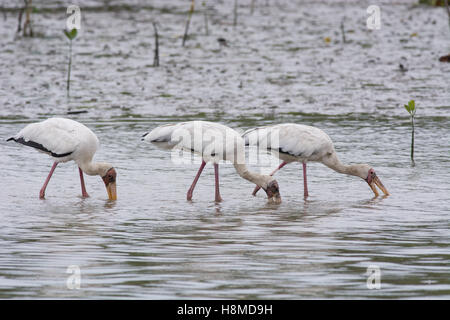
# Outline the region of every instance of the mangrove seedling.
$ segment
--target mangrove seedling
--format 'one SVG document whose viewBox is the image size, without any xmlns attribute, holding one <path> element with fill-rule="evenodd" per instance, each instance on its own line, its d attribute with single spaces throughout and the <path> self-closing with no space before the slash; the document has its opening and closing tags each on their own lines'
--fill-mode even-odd
<svg viewBox="0 0 450 320">
<path fill-rule="evenodd" d="M 238 5 L 237 0 L 234 1 L 234 5 L 233 16 L 234 16 L 233 21 L 233 25 L 235 28 L 237 24 L 238 14 Z"/>
<path fill-rule="evenodd" d="M 445 0 L 445 5 L 448 16 L 449 28 L 450 26 L 450 10 L 449 1 L 447 0 Z"/>
<path fill-rule="evenodd" d="M 195 0 L 192 0 L 191 3 L 190 9 L 188 13 L 188 18 L 186 23 L 185 30 L 183 38 L 182 44 L 183 48 L 187 39 L 190 21 L 192 17 L 192 15 L 194 11 L 195 4 Z"/>
<path fill-rule="evenodd" d="M 19 10 L 18 22 L 18 26 L 17 33 L 20 33 L 22 30 L 22 18 L 24 11 L 25 13 L 25 22 L 23 26 L 23 36 L 26 37 L 33 37 L 33 32 L 31 24 L 32 3 L 32 0 L 24 0 L 25 6 Z"/>
<path fill-rule="evenodd" d="M 204 16 L 205 32 L 206 35 L 209 35 L 208 24 L 208 7 L 207 9 L 206 4 L 204 0 L 202 3 L 202 4 Z"/>
<path fill-rule="evenodd" d="M 347 42 L 346 39 L 344 25 L 344 17 L 341 21 L 340 29 L 341 29 L 342 38 L 342 42 L 345 44 Z"/>
<path fill-rule="evenodd" d="M 414 100 L 410 100 L 407 105 L 404 105 L 405 109 L 407 110 L 411 117 L 412 131 L 411 150 L 411 157 L 413 167 L 415 165 L 414 158 L 414 117 L 416 113 L 415 102 Z"/>
<path fill-rule="evenodd" d="M 69 40 L 69 57 L 68 68 L 67 87 L 67 97 L 69 97 L 70 87 L 70 76 L 71 72 L 72 56 L 72 44 L 73 38 L 74 40 L 77 35 L 77 29 L 75 28 L 70 31 L 66 30 L 64 30 L 64 33 Z"/>
<path fill-rule="evenodd" d="M 157 28 L 157 24 L 154 22 L 152 22 L 154 30 L 155 43 L 154 56 L 153 67 L 159 67 L 159 37 Z"/>
</svg>

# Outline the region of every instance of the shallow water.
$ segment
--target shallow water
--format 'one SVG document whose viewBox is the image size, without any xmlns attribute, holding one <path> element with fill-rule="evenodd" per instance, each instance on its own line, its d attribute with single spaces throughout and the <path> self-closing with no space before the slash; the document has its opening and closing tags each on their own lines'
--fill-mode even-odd
<svg viewBox="0 0 450 320">
<path fill-rule="evenodd" d="M 185 1 L 154 2 L 155 9 L 83 10 L 83 32 L 75 42 L 71 99 L 67 101 L 65 89 L 67 46 L 60 31 L 64 26 L 64 12 L 50 10 L 35 14 L 37 39 L 14 39 L 17 17 L 8 11 L 6 20 L 0 17 L 0 137 L 8 138 L 27 124 L 55 115 L 67 116 L 84 123 L 98 135 L 102 145 L 95 159 L 112 161 L 118 172 L 118 202 L 109 202 L 101 180 L 97 177 L 85 177 L 90 198 L 82 200 L 76 165 L 59 165 L 47 189 L 47 200 L 38 200 L 38 192 L 51 166 L 51 160 L 31 149 L 2 141 L 0 160 L 2 171 L 0 202 L 0 298 L 271 298 L 276 299 L 327 298 L 450 298 L 450 267 L 449 237 L 450 121 L 449 64 L 438 63 L 438 57 L 450 51 L 449 31 L 444 10 L 412 6 L 413 1 L 382 6 L 382 30 L 369 32 L 365 27 L 367 3 L 294 3 L 287 1 L 258 5 L 251 16 L 249 4 L 240 4 L 238 26 L 233 27 L 232 5 L 219 2 L 210 6 L 209 36 L 204 35 L 203 16 L 195 15 L 190 28 L 193 35 L 183 50 L 180 43 L 185 20 Z M 374 198 L 365 181 L 340 175 L 320 164 L 310 163 L 308 171 L 310 198 L 303 200 L 301 165 L 292 163 L 276 174 L 284 201 L 280 206 L 266 204 L 263 194 L 251 197 L 252 185 L 238 176 L 230 164 L 220 166 L 222 203 L 214 204 L 214 177 L 211 164 L 207 166 L 198 184 L 192 202 L 185 202 L 186 192 L 198 168 L 198 163 L 180 166 L 170 161 L 170 153 L 142 143 L 139 136 L 162 123 L 191 120 L 218 121 L 241 131 L 257 125 L 293 122 L 319 126 L 330 135 L 343 162 L 371 163 L 392 196 Z M 410 123 L 402 105 L 413 98 L 417 104 L 415 168 L 409 163 Z M 161 46 L 161 68 L 153 68 L 153 32 L 150 22 L 156 18 L 160 24 Z M 381 289 L 367 289 L 367 267 L 376 265 L 381 271 Z M 67 288 L 67 267 L 74 265 L 81 269 L 81 289 Z M 339 26 L 343 17 L 349 43 L 342 44 Z M 227 38 L 230 47 L 219 47 L 217 37 Z M 399 62 L 408 66 L 408 72 L 398 71 Z M 253 170 L 261 169 L 264 163 L 250 165 Z M 81 114 L 67 115 L 67 111 L 88 111 Z M 99 4 L 95 1 L 84 1 L 86 7 Z"/>
</svg>

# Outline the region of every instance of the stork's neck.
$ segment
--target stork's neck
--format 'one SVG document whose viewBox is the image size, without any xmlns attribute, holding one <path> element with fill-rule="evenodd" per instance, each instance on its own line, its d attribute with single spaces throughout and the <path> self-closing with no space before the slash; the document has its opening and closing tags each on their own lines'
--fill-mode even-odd
<svg viewBox="0 0 450 320">
<path fill-rule="evenodd" d="M 93 176 L 96 175 L 100 175 L 101 177 L 105 176 L 108 170 L 112 168 L 112 165 L 102 162 L 82 161 L 76 163 L 78 164 L 78 165 L 85 174 Z"/>
<path fill-rule="evenodd" d="M 335 152 L 329 156 L 323 159 L 322 162 L 323 163 L 330 168 L 339 173 L 350 175 L 358 176 L 355 165 L 347 165 L 341 162 Z"/>
<path fill-rule="evenodd" d="M 234 163 L 234 166 L 238 174 L 243 178 L 255 184 L 264 189 L 266 189 L 268 181 L 267 180 L 268 176 L 264 175 L 263 175 L 249 171 L 246 165 L 244 164 L 240 164 Z"/>
</svg>

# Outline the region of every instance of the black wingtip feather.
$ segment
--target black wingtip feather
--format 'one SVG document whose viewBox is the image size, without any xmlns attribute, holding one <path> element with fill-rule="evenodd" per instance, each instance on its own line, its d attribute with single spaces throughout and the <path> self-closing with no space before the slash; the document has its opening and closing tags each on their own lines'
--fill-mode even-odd
<svg viewBox="0 0 450 320">
<path fill-rule="evenodd" d="M 54 157 L 59 158 L 67 156 L 73 153 L 73 151 L 66 153 L 62 154 L 58 154 L 51 151 L 44 147 L 43 145 L 36 142 L 29 140 L 30 141 L 25 141 L 22 137 L 17 139 L 13 138 L 9 138 L 7 141 L 13 140 L 18 143 L 35 148 L 49 154 Z"/>
</svg>

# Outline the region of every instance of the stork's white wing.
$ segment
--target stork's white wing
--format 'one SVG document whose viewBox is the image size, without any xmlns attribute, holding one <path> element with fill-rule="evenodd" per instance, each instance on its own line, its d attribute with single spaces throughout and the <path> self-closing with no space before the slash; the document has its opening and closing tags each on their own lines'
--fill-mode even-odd
<svg viewBox="0 0 450 320">
<path fill-rule="evenodd" d="M 19 143 L 33 147 L 54 157 L 63 157 L 68 155 L 75 151 L 80 142 L 77 136 L 77 128 L 73 121 L 67 119 L 57 118 L 52 118 L 41 122 L 29 124 L 16 135 L 8 140 L 13 140 Z"/>
<path fill-rule="evenodd" d="M 164 125 L 156 128 L 144 135 L 143 140 L 151 142 L 160 147 L 166 149 L 170 149 L 175 148 L 190 151 L 198 154 L 209 159 L 213 157 L 216 159 L 230 159 L 234 153 L 236 148 L 243 147 L 243 141 L 239 134 L 234 130 L 223 125 L 206 121 L 191 121 L 181 123 Z"/>
<path fill-rule="evenodd" d="M 254 146 L 258 146 L 261 148 L 284 153 L 297 157 L 306 158 L 328 152 L 333 148 L 332 142 L 326 133 L 319 129 L 314 127 L 304 125 L 292 124 L 281 124 L 273 126 L 263 127 L 248 130 L 243 135 L 246 145 Z"/>
</svg>

